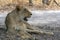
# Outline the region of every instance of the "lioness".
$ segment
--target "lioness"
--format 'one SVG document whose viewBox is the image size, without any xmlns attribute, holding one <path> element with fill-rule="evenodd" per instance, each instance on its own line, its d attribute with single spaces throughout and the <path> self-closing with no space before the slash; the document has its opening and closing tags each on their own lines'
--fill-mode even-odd
<svg viewBox="0 0 60 40">
<path fill-rule="evenodd" d="M 32 36 L 32 35 L 27 32 L 29 32 L 41 34 L 40 33 L 50 34 L 53 35 L 53 32 L 48 32 L 39 30 L 33 27 L 29 24 L 27 23 L 28 19 L 26 18 L 30 18 L 32 14 L 31 13 L 27 8 L 23 7 L 16 6 L 16 8 L 11 12 L 7 15 L 5 22 L 7 28 L 7 32 L 8 31 L 12 33 L 16 33 L 15 32 L 19 33 L 20 37 L 21 35 L 22 40 L 35 40 Z"/>
</svg>

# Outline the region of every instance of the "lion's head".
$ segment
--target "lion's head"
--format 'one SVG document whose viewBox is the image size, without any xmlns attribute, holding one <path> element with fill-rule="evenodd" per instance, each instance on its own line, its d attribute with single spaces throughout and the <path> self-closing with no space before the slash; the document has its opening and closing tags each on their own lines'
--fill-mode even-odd
<svg viewBox="0 0 60 40">
<path fill-rule="evenodd" d="M 24 20 L 27 21 L 29 20 L 26 18 L 30 18 L 32 14 L 29 10 L 25 8 L 23 14 L 24 12 L 24 17 L 25 15 Z"/>
<path fill-rule="evenodd" d="M 23 7 L 16 6 L 18 7 L 16 7 L 17 11 L 19 11 L 20 18 L 22 16 L 25 21 L 28 21 L 27 17 L 28 18 L 30 18 L 32 14 L 27 8 Z"/>
</svg>

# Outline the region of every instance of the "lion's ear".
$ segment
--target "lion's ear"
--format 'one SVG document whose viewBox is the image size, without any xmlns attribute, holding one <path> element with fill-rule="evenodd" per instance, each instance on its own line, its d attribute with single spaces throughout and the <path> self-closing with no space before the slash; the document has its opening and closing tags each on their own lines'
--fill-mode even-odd
<svg viewBox="0 0 60 40">
<path fill-rule="evenodd" d="M 16 5 L 16 10 L 19 11 L 21 10 L 18 5 L 17 7 Z"/>
</svg>

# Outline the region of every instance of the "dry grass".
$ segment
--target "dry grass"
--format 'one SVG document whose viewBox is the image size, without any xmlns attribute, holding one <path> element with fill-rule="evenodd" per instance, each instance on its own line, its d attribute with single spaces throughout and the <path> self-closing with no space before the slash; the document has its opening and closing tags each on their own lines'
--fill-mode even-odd
<svg viewBox="0 0 60 40">
<path fill-rule="evenodd" d="M 22 3 L 23 4 L 28 3 L 28 0 L 0 0 L 0 5 L 4 5 L 12 3 L 18 4 L 17 3 L 21 4 Z M 41 0 L 33 0 L 34 5 L 35 4 L 37 4 L 41 3 Z"/>
<path fill-rule="evenodd" d="M 47 9 L 58 10 L 59 9 L 60 11 L 60 7 L 59 7 L 55 4 L 51 5 L 50 7 L 48 6 L 44 7 L 42 3 L 42 0 L 32 0 L 33 4 L 33 7 L 30 8 L 42 9 Z M 23 5 L 29 7 L 29 0 L 0 0 L 0 7 L 8 4 L 16 4 Z M 60 0 L 55 0 L 58 2 L 60 2 Z"/>
</svg>

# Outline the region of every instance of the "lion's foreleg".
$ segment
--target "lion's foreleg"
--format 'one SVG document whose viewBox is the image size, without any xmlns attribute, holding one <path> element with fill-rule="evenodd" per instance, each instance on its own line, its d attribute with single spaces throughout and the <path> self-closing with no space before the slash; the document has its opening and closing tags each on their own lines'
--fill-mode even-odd
<svg viewBox="0 0 60 40">
<path fill-rule="evenodd" d="M 29 25 L 27 30 L 26 28 L 26 31 L 31 32 L 37 33 L 40 34 L 40 33 L 45 34 L 53 35 L 55 33 L 51 32 L 50 32 L 47 30 L 40 29 L 36 27 L 34 27 L 30 25 Z"/>
<path fill-rule="evenodd" d="M 29 32 L 41 34 L 42 32 L 42 34 L 46 34 L 53 35 L 55 33 L 51 32 L 47 32 L 42 30 L 34 30 L 26 29 L 27 32 Z"/>
</svg>

